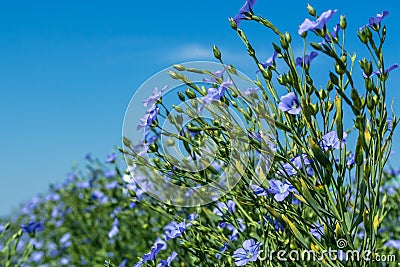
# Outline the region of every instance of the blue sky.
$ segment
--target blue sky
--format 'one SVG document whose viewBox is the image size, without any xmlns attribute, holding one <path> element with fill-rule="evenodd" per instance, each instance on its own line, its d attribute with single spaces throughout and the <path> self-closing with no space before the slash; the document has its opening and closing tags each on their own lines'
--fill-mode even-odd
<svg viewBox="0 0 400 267">
<path fill-rule="evenodd" d="M 214 43 L 219 46 L 225 59 L 252 77 L 255 69 L 240 40 L 230 28 L 227 18 L 234 15 L 245 0 L 225 1 L 100 1 L 72 1 L 3 1 L 0 10 L 0 149 L 0 215 L 17 208 L 20 202 L 47 190 L 48 184 L 62 182 L 75 161 L 83 166 L 82 159 L 88 151 L 94 156 L 104 159 L 111 150 L 120 145 L 123 116 L 130 99 L 140 84 L 153 74 L 175 63 L 192 60 L 213 60 L 211 48 Z M 254 11 L 268 18 L 282 30 L 287 30 L 295 37 L 298 25 L 307 17 L 306 4 L 310 2 L 320 12 L 330 8 L 337 8 L 339 13 L 346 15 L 349 22 L 348 43 L 350 50 L 357 47 L 356 29 L 366 23 L 368 18 L 383 10 L 389 10 L 391 14 L 385 21 L 389 28 L 386 49 L 387 64 L 400 63 L 400 29 L 397 24 L 400 13 L 400 1 L 389 1 L 268 1 L 258 0 Z M 272 53 L 271 41 L 278 42 L 273 35 L 259 26 L 243 23 L 243 27 L 254 43 L 259 55 L 266 58 Z M 389 97 L 399 96 L 400 72 L 391 76 Z M 340 18 L 338 13 L 333 19 Z"/>
</svg>

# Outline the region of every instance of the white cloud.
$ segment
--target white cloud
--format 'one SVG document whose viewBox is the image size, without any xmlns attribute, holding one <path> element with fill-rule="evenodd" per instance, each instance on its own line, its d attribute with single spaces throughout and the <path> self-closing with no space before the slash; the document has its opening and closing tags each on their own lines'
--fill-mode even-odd
<svg viewBox="0 0 400 267">
<path fill-rule="evenodd" d="M 198 44 L 187 44 L 182 46 L 181 46 L 171 50 L 170 51 L 167 55 L 167 59 L 170 60 L 178 61 L 191 60 L 208 60 L 213 59 L 213 54 L 212 47 L 208 47 Z"/>
</svg>

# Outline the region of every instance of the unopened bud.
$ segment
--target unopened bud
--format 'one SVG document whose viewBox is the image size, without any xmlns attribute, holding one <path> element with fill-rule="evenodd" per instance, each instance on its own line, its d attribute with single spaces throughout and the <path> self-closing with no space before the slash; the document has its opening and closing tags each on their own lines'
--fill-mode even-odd
<svg viewBox="0 0 400 267">
<path fill-rule="evenodd" d="M 214 57 L 219 60 L 221 60 L 221 53 L 217 46 L 215 45 L 214 44 L 213 49 Z"/>
<path fill-rule="evenodd" d="M 183 65 L 179 64 L 176 64 L 172 66 L 174 67 L 174 68 L 179 71 L 184 71 L 186 69 Z"/>
<path fill-rule="evenodd" d="M 173 105 L 171 106 L 179 113 L 183 113 L 183 109 L 179 106 Z"/>
<path fill-rule="evenodd" d="M 310 45 L 316 50 L 321 51 L 322 50 L 322 46 L 319 44 L 314 42 L 310 42 Z"/>
<path fill-rule="evenodd" d="M 313 7 L 309 4 L 307 4 L 307 9 L 309 14 L 314 17 L 316 16 L 316 11 L 314 7 Z"/>
<path fill-rule="evenodd" d="M 280 43 L 283 49 L 286 49 L 284 50 L 288 49 L 289 45 L 285 37 L 286 36 L 281 36 L 280 41 Z"/>
<path fill-rule="evenodd" d="M 178 98 L 182 101 L 184 102 L 185 100 L 185 96 L 180 92 L 178 92 Z"/>
<path fill-rule="evenodd" d="M 188 88 L 185 92 L 185 93 L 188 97 L 188 98 L 192 99 L 196 98 L 196 96 L 195 92 L 194 92 L 190 89 Z"/>
<path fill-rule="evenodd" d="M 231 28 L 235 30 L 236 32 L 237 28 L 237 24 L 236 21 L 231 18 L 229 20 Z"/>
<path fill-rule="evenodd" d="M 340 28 L 343 30 L 345 30 L 347 26 L 347 24 L 346 17 L 342 15 L 340 17 Z"/>
</svg>

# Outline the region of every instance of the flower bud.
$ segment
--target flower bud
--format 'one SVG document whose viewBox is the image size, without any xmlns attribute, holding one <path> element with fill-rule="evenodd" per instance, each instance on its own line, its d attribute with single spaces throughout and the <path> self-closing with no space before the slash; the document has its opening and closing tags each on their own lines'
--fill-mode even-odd
<svg viewBox="0 0 400 267">
<path fill-rule="evenodd" d="M 307 9 L 309 14 L 314 17 L 316 16 L 316 11 L 314 7 L 313 7 L 309 4 L 307 4 Z"/>
<path fill-rule="evenodd" d="M 228 67 L 228 71 L 233 74 L 237 74 L 237 70 L 236 69 L 233 65 L 229 65 Z"/>
<path fill-rule="evenodd" d="M 359 109 L 360 109 L 362 105 L 359 93 L 357 91 L 354 87 L 351 92 L 351 98 L 353 101 L 355 107 Z"/>
<path fill-rule="evenodd" d="M 264 78 L 269 81 L 272 79 L 272 71 L 268 68 L 264 70 L 261 69 L 261 72 Z"/>
<path fill-rule="evenodd" d="M 339 86 L 339 80 L 338 78 L 334 73 L 330 72 L 329 74 L 330 78 L 330 80 L 334 85 Z"/>
<path fill-rule="evenodd" d="M 340 75 L 344 74 L 345 73 L 345 69 L 342 68 L 341 65 L 336 62 L 334 63 L 335 67 L 335 72 Z"/>
<path fill-rule="evenodd" d="M 355 160 L 357 165 L 360 166 L 363 164 L 363 148 L 362 143 L 361 136 L 360 136 L 357 141 L 356 146 Z"/>
<path fill-rule="evenodd" d="M 179 106 L 173 105 L 171 106 L 179 113 L 183 113 L 183 109 Z"/>
<path fill-rule="evenodd" d="M 180 114 L 176 116 L 175 120 L 177 124 L 182 124 L 183 120 L 182 114 L 181 116 Z"/>
<path fill-rule="evenodd" d="M 342 102 L 342 98 L 337 95 L 335 98 L 336 114 L 336 118 L 335 118 L 337 133 L 339 140 L 342 140 L 343 138 L 343 115 Z"/>
<path fill-rule="evenodd" d="M 365 30 L 359 30 L 357 34 L 359 38 L 362 43 L 367 44 L 369 40 L 366 35 Z"/>
<path fill-rule="evenodd" d="M 232 105 L 233 106 L 237 108 L 238 106 L 236 102 L 232 100 L 230 100 L 230 101 Z"/>
<path fill-rule="evenodd" d="M 328 81 L 327 87 L 326 87 L 329 92 L 333 90 L 334 88 L 334 84 L 330 81 Z"/>
<path fill-rule="evenodd" d="M 310 42 L 310 45 L 316 50 L 321 51 L 322 50 L 322 46 L 319 44 L 314 42 Z"/>
<path fill-rule="evenodd" d="M 285 76 L 283 75 L 282 75 L 277 78 L 277 79 L 279 83 L 279 84 L 283 85 L 287 85 L 286 84 Z"/>
<path fill-rule="evenodd" d="M 198 101 L 195 99 L 191 99 L 190 102 L 191 106 L 196 109 L 198 108 Z"/>
<path fill-rule="evenodd" d="M 174 146 L 175 144 L 175 140 L 172 138 L 168 138 L 167 142 L 165 143 L 169 146 Z"/>
<path fill-rule="evenodd" d="M 342 15 L 340 17 L 340 28 L 343 30 L 345 30 L 347 26 L 347 24 L 346 17 Z"/>
<path fill-rule="evenodd" d="M 321 89 L 320 91 L 316 93 L 319 99 L 323 100 L 324 99 L 327 97 L 327 92 L 325 90 Z"/>
<path fill-rule="evenodd" d="M 152 152 L 157 152 L 158 150 L 158 145 L 155 143 L 151 144 L 149 147 L 149 151 Z"/>
<path fill-rule="evenodd" d="M 236 31 L 237 29 L 237 24 L 231 17 L 229 20 L 231 28 Z"/>
<path fill-rule="evenodd" d="M 174 68 L 179 71 L 184 71 L 186 69 L 183 65 L 179 64 L 176 64 L 172 66 L 174 67 Z"/>
<path fill-rule="evenodd" d="M 291 36 L 289 32 L 285 32 L 285 38 L 288 44 L 292 43 L 291 42 Z"/>
<path fill-rule="evenodd" d="M 281 52 L 281 48 L 276 44 L 272 42 L 273 47 L 276 52 L 280 54 Z"/>
<path fill-rule="evenodd" d="M 185 100 L 185 96 L 180 92 L 178 92 L 178 97 L 183 103 Z"/>
<path fill-rule="evenodd" d="M 196 98 L 196 95 L 194 91 L 188 88 L 185 92 L 185 93 L 188 97 L 188 98 L 192 99 Z"/>
<path fill-rule="evenodd" d="M 289 45 L 285 37 L 286 36 L 281 36 L 280 39 L 280 43 L 283 49 L 286 49 L 284 50 L 288 49 Z"/>
<path fill-rule="evenodd" d="M 219 60 L 221 60 L 221 53 L 217 46 L 215 45 L 214 44 L 213 49 L 214 57 Z"/>
</svg>

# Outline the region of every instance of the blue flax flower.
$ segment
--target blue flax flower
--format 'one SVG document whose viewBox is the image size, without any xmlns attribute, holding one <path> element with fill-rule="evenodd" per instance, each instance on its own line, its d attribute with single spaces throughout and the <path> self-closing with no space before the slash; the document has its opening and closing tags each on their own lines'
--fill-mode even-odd
<svg viewBox="0 0 400 267">
<path fill-rule="evenodd" d="M 158 263 L 157 267 L 166 267 L 171 266 L 172 261 L 179 255 L 174 251 L 175 252 L 172 252 L 170 256 L 166 259 L 168 260 L 161 260 L 159 264 Z"/>
<path fill-rule="evenodd" d="M 269 181 L 270 187 L 268 190 L 269 193 L 274 195 L 274 199 L 279 202 L 283 201 L 286 197 L 288 197 L 291 191 L 291 187 L 293 187 L 288 183 L 283 183 L 279 180 L 271 180 Z"/>
<path fill-rule="evenodd" d="M 234 213 L 235 211 L 236 204 L 234 201 L 230 200 L 229 199 L 226 203 L 222 202 L 220 202 L 218 203 L 216 208 L 213 209 L 214 214 L 215 214 L 222 217 L 224 214 L 229 213 Z"/>
<path fill-rule="evenodd" d="M 246 0 L 245 4 L 242 7 L 239 11 L 239 12 L 233 19 L 236 23 L 237 26 L 239 26 L 241 22 L 242 21 L 247 19 L 246 13 L 252 13 L 252 9 L 254 6 L 256 2 L 256 0 Z"/>
<path fill-rule="evenodd" d="M 258 255 L 258 254 L 260 250 L 261 243 L 257 242 L 253 239 L 249 239 L 249 240 L 244 241 L 242 245 L 242 248 L 237 249 L 233 254 L 233 257 L 237 266 L 243 266 L 250 262 L 250 261 L 253 262 L 257 261 Z"/>
<path fill-rule="evenodd" d="M 267 215 L 264 215 L 264 219 L 270 223 L 274 228 L 276 232 L 282 232 L 284 231 L 284 227 L 283 226 L 277 219 L 273 219 Z"/>
<path fill-rule="evenodd" d="M 355 155 L 354 153 L 350 153 L 346 159 L 346 163 L 347 167 L 351 168 L 355 163 Z"/>
<path fill-rule="evenodd" d="M 159 252 L 163 249 L 165 249 L 165 243 L 161 242 L 156 242 L 152 247 L 150 252 L 145 254 L 142 256 L 142 260 L 143 262 L 150 261 L 154 261 Z"/>
<path fill-rule="evenodd" d="M 107 156 L 106 163 L 114 163 L 117 157 L 116 153 L 111 153 L 111 154 Z"/>
<path fill-rule="evenodd" d="M 376 71 L 375 71 L 369 76 L 363 72 L 363 74 L 362 74 L 364 78 L 368 78 L 373 76 L 376 75 L 379 77 L 382 73 L 382 70 L 378 70 Z M 389 67 L 389 68 L 384 70 L 384 73 L 387 74 L 396 69 L 399 68 L 398 64 L 395 64 Z"/>
<path fill-rule="evenodd" d="M 151 126 L 153 122 L 157 119 L 157 116 L 159 112 L 159 108 L 155 104 L 148 110 L 147 110 L 145 114 L 140 120 L 141 123 L 137 126 L 137 130 Z"/>
<path fill-rule="evenodd" d="M 224 242 L 224 245 L 218 249 L 221 253 L 224 253 L 228 248 L 229 244 L 228 242 Z M 216 255 L 215 255 L 218 260 L 220 260 L 222 256 L 220 253 L 216 253 Z"/>
<path fill-rule="evenodd" d="M 113 239 L 119 232 L 119 227 L 118 229 L 119 224 L 119 220 L 116 218 L 114 221 L 112 228 L 109 232 L 108 235 L 109 239 Z"/>
<path fill-rule="evenodd" d="M 162 97 L 162 93 L 169 87 L 167 86 L 166 86 L 159 91 L 158 87 L 155 87 L 153 91 L 153 94 L 146 99 L 142 101 L 145 107 L 149 106 L 154 103 L 158 102 L 161 98 Z"/>
<path fill-rule="evenodd" d="M 313 21 L 310 20 L 306 18 L 303 23 L 299 26 L 298 33 L 300 35 L 310 30 L 314 32 L 317 30 L 322 30 L 327 23 L 331 18 L 337 11 L 336 9 L 334 10 L 328 10 L 324 12 L 319 16 L 317 20 Z"/>
<path fill-rule="evenodd" d="M 37 232 L 39 231 L 43 231 L 45 229 L 44 225 L 40 222 L 31 222 L 27 225 L 21 225 L 21 229 L 28 233 L 28 234 L 32 234 Z"/>
<path fill-rule="evenodd" d="M 256 88 L 250 88 L 246 89 L 243 93 L 245 94 L 243 95 L 250 96 L 258 93 L 256 92 L 261 89 L 258 87 L 254 87 Z"/>
<path fill-rule="evenodd" d="M 390 240 L 386 242 L 385 245 L 387 247 L 392 247 L 398 250 L 400 250 L 400 240 Z"/>
<path fill-rule="evenodd" d="M 107 178 L 111 178 L 116 176 L 117 174 L 116 170 L 108 170 L 110 171 L 105 171 L 104 173 L 104 177 Z"/>
<path fill-rule="evenodd" d="M 272 55 L 270 55 L 272 56 L 268 58 L 265 63 L 261 63 L 261 64 L 264 68 L 268 68 L 267 67 L 272 65 L 275 61 L 276 58 L 278 54 L 275 50 Z"/>
<path fill-rule="evenodd" d="M 281 100 L 278 106 L 279 110 L 290 114 L 295 115 L 299 114 L 301 111 L 301 107 L 297 98 L 294 92 L 291 92 L 281 97 L 280 100 Z"/>
<path fill-rule="evenodd" d="M 313 51 L 309 54 L 311 55 L 305 55 L 304 58 L 298 57 L 296 59 L 296 66 L 309 66 L 312 61 L 318 56 L 318 53 L 314 51 Z"/>
<path fill-rule="evenodd" d="M 324 232 L 324 225 L 322 225 L 318 223 L 317 224 L 313 226 L 310 230 L 310 233 L 319 240 L 321 240 L 321 237 Z"/>
<path fill-rule="evenodd" d="M 171 239 L 174 239 L 182 235 L 185 231 L 187 227 L 191 225 L 190 223 L 188 224 L 186 224 L 186 220 L 184 220 L 184 221 L 178 224 L 177 222 L 173 221 L 168 225 L 163 229 L 165 229 L 166 239 L 167 241 Z"/>
<path fill-rule="evenodd" d="M 201 99 L 202 103 L 203 104 L 199 107 L 199 111 L 202 112 L 204 108 L 205 105 L 214 101 L 217 101 L 221 99 L 221 98 L 224 94 L 227 88 L 233 84 L 231 80 L 229 78 L 228 80 L 221 83 L 218 88 L 209 88 L 206 95 Z"/>
<path fill-rule="evenodd" d="M 308 175 L 312 176 L 313 172 L 311 166 L 310 166 L 312 162 L 306 154 L 298 155 L 290 160 L 290 163 L 287 163 L 283 164 L 283 169 L 278 171 L 278 173 L 282 176 L 293 176 L 297 174 L 297 169 L 302 171 L 303 167 L 303 163 L 305 168 Z"/>
<path fill-rule="evenodd" d="M 223 74 L 225 71 L 225 69 L 222 69 L 217 71 L 213 74 L 215 75 L 210 75 L 210 76 L 209 80 L 208 78 L 203 78 L 203 82 L 207 82 L 214 83 L 218 80 L 216 78 L 222 79 L 223 75 Z"/>
<path fill-rule="evenodd" d="M 359 28 L 360 31 L 364 29 L 366 27 L 374 27 L 379 26 L 381 22 L 385 17 L 389 15 L 389 13 L 388 11 L 384 11 L 380 14 L 378 14 L 374 17 L 369 18 L 369 22 L 368 24 L 363 26 Z"/>
<path fill-rule="evenodd" d="M 326 35 L 324 39 L 325 39 L 323 43 L 326 41 L 327 42 L 329 42 L 336 38 L 337 38 L 338 34 L 340 30 L 340 25 L 339 23 L 334 27 L 333 32 L 330 33 L 330 37 L 329 34 Z"/>
<path fill-rule="evenodd" d="M 326 152 L 327 151 L 333 149 L 340 149 L 345 144 L 345 140 L 347 136 L 347 132 L 343 132 L 343 139 L 341 140 L 339 140 L 338 136 L 336 131 L 332 131 L 330 132 L 329 132 L 323 136 L 321 142 L 320 140 L 320 144 Z"/>
<path fill-rule="evenodd" d="M 254 185 L 250 185 L 250 189 L 252 190 L 254 194 L 260 197 L 262 196 L 266 196 L 267 195 L 267 191 L 262 187 L 258 185 L 252 184 Z"/>
</svg>

